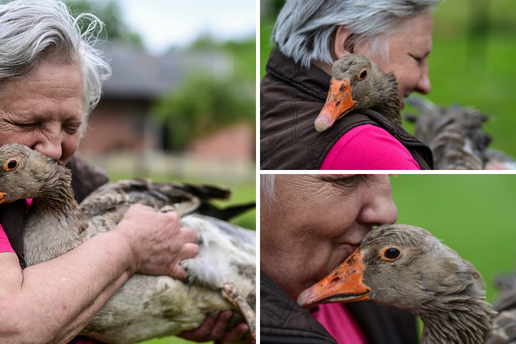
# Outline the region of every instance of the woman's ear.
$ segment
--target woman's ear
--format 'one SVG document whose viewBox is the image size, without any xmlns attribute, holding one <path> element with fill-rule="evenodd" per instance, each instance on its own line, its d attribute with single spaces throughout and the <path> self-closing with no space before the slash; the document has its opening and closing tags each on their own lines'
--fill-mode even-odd
<svg viewBox="0 0 516 344">
<path fill-rule="evenodd" d="M 342 25 L 337 28 L 333 45 L 333 53 L 337 60 L 346 55 L 354 53 L 354 43 L 353 41 L 354 35 L 343 26 Z"/>
</svg>

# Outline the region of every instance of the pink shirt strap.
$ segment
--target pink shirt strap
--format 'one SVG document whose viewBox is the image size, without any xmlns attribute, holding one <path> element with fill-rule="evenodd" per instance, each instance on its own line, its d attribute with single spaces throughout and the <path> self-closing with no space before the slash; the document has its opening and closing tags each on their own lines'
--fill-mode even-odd
<svg viewBox="0 0 516 344">
<path fill-rule="evenodd" d="M 3 252 L 10 252 L 15 253 L 15 252 L 12 247 L 2 226 L 0 223 L 0 253 Z"/>
<path fill-rule="evenodd" d="M 412 157 L 409 151 L 397 140 L 385 130 L 370 124 L 366 124 L 352 129 L 342 136 L 330 150 L 324 160 L 320 170 L 420 170 L 418 163 Z"/>
<path fill-rule="evenodd" d="M 318 310 L 312 313 L 312 316 L 323 325 L 328 332 L 334 337 L 339 344 L 366 344 L 367 341 L 361 330 L 343 304 L 335 303 L 331 303 L 329 304 L 323 304 L 318 306 Z"/>
<path fill-rule="evenodd" d="M 15 253 L 9 241 L 4 229 L 0 223 L 0 253 L 3 252 L 11 252 Z M 28 213 L 30 207 L 32 203 L 33 199 L 26 199 L 27 204 L 27 208 L 26 212 Z"/>
</svg>

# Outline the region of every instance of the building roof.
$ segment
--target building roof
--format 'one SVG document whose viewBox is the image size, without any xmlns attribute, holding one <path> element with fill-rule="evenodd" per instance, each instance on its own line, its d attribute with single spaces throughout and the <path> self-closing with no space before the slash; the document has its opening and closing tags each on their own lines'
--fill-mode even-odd
<svg viewBox="0 0 516 344">
<path fill-rule="evenodd" d="M 141 49 L 114 42 L 116 43 L 105 43 L 99 47 L 106 55 L 112 68 L 112 76 L 103 84 L 103 97 L 153 100 L 177 86 L 189 72 L 197 70 L 210 72 L 217 76 L 222 76 L 231 73 L 232 67 L 231 58 L 217 51 L 194 52 L 178 51 L 172 51 L 162 56 L 156 56 L 150 55 Z"/>
</svg>

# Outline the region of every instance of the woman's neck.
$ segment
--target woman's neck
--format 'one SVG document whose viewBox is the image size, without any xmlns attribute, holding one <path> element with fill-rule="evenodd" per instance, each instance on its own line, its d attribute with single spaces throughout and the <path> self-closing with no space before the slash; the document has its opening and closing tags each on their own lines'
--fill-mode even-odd
<svg viewBox="0 0 516 344">
<path fill-rule="evenodd" d="M 332 76 L 332 65 L 318 61 L 312 61 L 312 64 L 326 73 L 331 76 Z"/>
</svg>

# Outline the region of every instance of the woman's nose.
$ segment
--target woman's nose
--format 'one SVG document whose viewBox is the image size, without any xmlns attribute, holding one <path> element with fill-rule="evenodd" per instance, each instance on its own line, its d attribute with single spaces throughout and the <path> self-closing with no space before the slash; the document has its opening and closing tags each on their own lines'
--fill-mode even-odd
<svg viewBox="0 0 516 344">
<path fill-rule="evenodd" d="M 425 65 L 423 69 L 420 80 L 419 81 L 416 87 L 415 91 L 421 94 L 426 94 L 430 93 L 431 89 L 431 83 L 429 78 L 428 69 L 428 65 Z"/>
<path fill-rule="evenodd" d="M 53 159 L 57 160 L 61 159 L 62 155 L 62 140 L 61 129 L 56 127 L 50 128 L 47 127 L 44 133 L 41 133 L 37 142 L 32 148 L 37 151 L 44 154 L 49 157 Z"/>
<path fill-rule="evenodd" d="M 52 142 L 46 141 L 48 142 L 38 143 L 33 147 L 32 148 L 37 151 L 44 154 L 49 157 L 53 159 L 58 160 L 61 158 L 62 154 L 62 150 L 61 143 L 59 142 Z"/>
<path fill-rule="evenodd" d="M 373 182 L 369 182 L 371 186 L 367 189 L 367 195 L 364 194 L 366 203 L 359 214 L 357 221 L 364 223 L 375 225 L 386 224 L 391 224 L 396 222 L 398 216 L 397 209 L 392 198 L 391 187 L 389 177 L 386 175 L 377 175 L 372 178 L 378 179 Z"/>
</svg>

